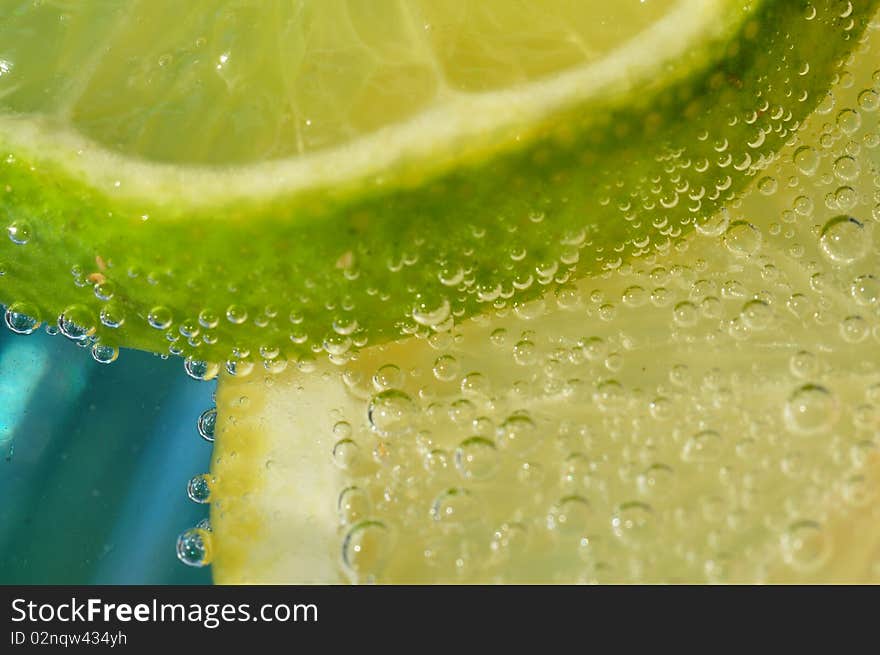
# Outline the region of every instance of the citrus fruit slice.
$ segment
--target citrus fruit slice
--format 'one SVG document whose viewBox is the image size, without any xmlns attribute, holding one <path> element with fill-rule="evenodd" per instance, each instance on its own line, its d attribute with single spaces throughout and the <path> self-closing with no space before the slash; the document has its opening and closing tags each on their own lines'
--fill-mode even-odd
<svg viewBox="0 0 880 655">
<path fill-rule="evenodd" d="M 444 328 L 364 349 L 343 365 L 307 359 L 279 374 L 224 378 L 219 388 L 215 452 L 211 475 L 211 531 L 214 579 L 220 583 L 306 582 L 491 583 L 600 582 L 880 582 L 880 365 L 874 355 L 880 342 L 880 294 L 877 187 L 880 173 L 880 32 L 874 27 L 856 49 L 831 92 L 755 184 L 667 252 L 646 254 L 603 273 L 552 287 L 536 300 L 508 304 Z"/>
<path fill-rule="evenodd" d="M 698 0 L 604 3 L 485 3 L 466 9 L 456 2 L 283 3 L 268 11 L 259 3 L 214 0 L 181 10 L 176 2 L 77 2 L 6 3 L 0 10 L 0 146 L 3 152 L 1 197 L 9 236 L 0 246 L 0 298 L 20 316 L 56 320 L 67 335 L 216 362 L 290 360 L 322 350 L 343 361 L 354 348 L 383 342 L 510 301 L 539 296 L 548 285 L 612 267 L 634 255 L 664 250 L 729 199 L 766 165 L 818 101 L 866 24 L 875 2 Z"/>
</svg>

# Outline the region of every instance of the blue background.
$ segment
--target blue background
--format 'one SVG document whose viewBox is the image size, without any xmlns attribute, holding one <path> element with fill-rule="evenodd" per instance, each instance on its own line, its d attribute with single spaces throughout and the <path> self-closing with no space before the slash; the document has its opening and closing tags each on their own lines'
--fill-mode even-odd
<svg viewBox="0 0 880 655">
<path fill-rule="evenodd" d="M 163 359 L 148 353 L 123 349 L 117 361 L 107 366 L 94 362 L 88 349 L 80 347 L 62 336 L 48 336 L 42 328 L 28 337 L 0 328 L 0 584 L 210 584 L 210 570 L 187 567 L 177 560 L 175 552 L 176 535 L 208 516 L 208 505 L 197 505 L 187 498 L 186 485 L 191 476 L 208 471 L 212 445 L 199 437 L 196 424 L 199 413 L 212 406 L 215 384 L 192 380 L 185 374 L 181 358 Z"/>
</svg>

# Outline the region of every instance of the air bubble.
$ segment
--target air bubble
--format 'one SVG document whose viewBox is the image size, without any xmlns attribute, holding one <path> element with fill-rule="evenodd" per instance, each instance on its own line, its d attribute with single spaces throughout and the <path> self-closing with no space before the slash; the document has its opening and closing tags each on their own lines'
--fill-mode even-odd
<svg viewBox="0 0 880 655">
<path fill-rule="evenodd" d="M 202 567 L 210 564 L 212 557 L 211 533 L 203 528 L 192 528 L 181 534 L 178 538 L 176 546 L 177 557 L 183 563 L 189 566 L 198 567 Z"/>
<path fill-rule="evenodd" d="M 552 507 L 547 517 L 547 529 L 552 530 L 557 530 L 564 533 L 575 534 L 581 534 L 590 527 L 592 512 L 589 502 L 580 495 L 570 495 L 563 498 Z"/>
<path fill-rule="evenodd" d="M 454 380 L 460 371 L 460 366 L 456 358 L 451 355 L 442 355 L 435 360 L 432 370 L 434 375 L 437 380 L 446 382 Z"/>
<path fill-rule="evenodd" d="M 14 302 L 6 310 L 4 316 L 5 323 L 8 328 L 15 333 L 27 335 L 32 333 L 41 325 L 39 312 L 35 305 L 25 302 Z"/>
<path fill-rule="evenodd" d="M 412 427 L 412 422 L 416 409 L 415 405 L 409 395 L 397 389 L 389 389 L 372 396 L 367 411 L 369 423 L 374 431 L 384 436 L 396 436 L 408 432 Z"/>
<path fill-rule="evenodd" d="M 857 111 L 850 109 L 844 109 L 839 112 L 837 118 L 837 125 L 840 130 L 846 134 L 850 135 L 856 132 L 861 125 L 861 118 Z"/>
<path fill-rule="evenodd" d="M 865 274 L 854 279 L 851 285 L 851 294 L 853 298 L 859 305 L 866 306 L 871 306 L 880 303 L 880 279 L 870 274 Z"/>
<path fill-rule="evenodd" d="M 92 315 L 89 309 L 81 305 L 73 305 L 64 310 L 58 319 L 58 326 L 61 333 L 68 338 L 75 341 L 82 341 L 94 335 L 96 328 Z"/>
<path fill-rule="evenodd" d="M 465 489 L 457 488 L 450 488 L 438 495 L 431 506 L 430 514 L 434 520 L 448 526 L 474 524 L 481 519 L 481 507 L 479 502 L 471 492 Z"/>
<path fill-rule="evenodd" d="M 99 317 L 102 324 L 107 327 L 115 329 L 121 327 L 125 321 L 125 314 L 123 306 L 115 301 L 110 301 L 103 306 L 99 313 Z"/>
<path fill-rule="evenodd" d="M 793 160 L 795 165 L 801 173 L 810 176 L 816 173 L 820 162 L 820 157 L 815 150 L 808 146 L 802 146 L 796 150 L 793 156 Z"/>
<path fill-rule="evenodd" d="M 521 453 L 531 452 L 538 444 L 537 426 L 529 416 L 524 414 L 514 414 L 505 420 L 499 427 L 499 440 L 501 447 L 512 452 Z"/>
<path fill-rule="evenodd" d="M 91 353 L 94 360 L 99 363 L 104 364 L 109 364 L 116 361 L 119 355 L 119 349 L 114 346 L 99 343 L 95 343 L 92 347 Z"/>
<path fill-rule="evenodd" d="M 789 361 L 789 367 L 792 374 L 796 377 L 802 379 L 808 379 L 814 377 L 818 371 L 818 362 L 816 357 L 813 353 L 801 350 L 792 355 Z"/>
<path fill-rule="evenodd" d="M 171 311 L 167 307 L 161 306 L 156 306 L 149 311 L 147 319 L 150 326 L 154 328 L 163 330 L 168 328 L 171 326 L 173 318 Z"/>
<path fill-rule="evenodd" d="M 412 310 L 412 318 L 421 325 L 429 327 L 434 327 L 439 325 L 449 317 L 451 308 L 448 300 L 444 298 L 438 303 L 429 303 L 426 301 L 419 302 Z"/>
<path fill-rule="evenodd" d="M 461 442 L 455 452 L 455 464 L 460 474 L 466 479 L 483 480 L 490 478 L 498 468 L 498 453 L 495 445 L 491 440 L 478 436 L 473 436 Z"/>
<path fill-rule="evenodd" d="M 383 522 L 374 520 L 363 520 L 353 525 L 345 535 L 342 546 L 342 563 L 354 583 L 375 582 L 376 578 L 386 566 L 391 552 L 391 535 L 389 529 Z"/>
<path fill-rule="evenodd" d="M 372 377 L 373 386 L 379 391 L 399 387 L 403 384 L 403 373 L 397 365 L 393 364 L 386 364 L 378 369 Z"/>
<path fill-rule="evenodd" d="M 725 233 L 723 239 L 724 244 L 731 253 L 738 257 L 750 257 L 756 254 L 761 248 L 762 238 L 761 234 L 757 228 L 749 222 L 743 221 L 736 221 L 730 225 Z"/>
<path fill-rule="evenodd" d="M 10 240 L 17 245 L 25 245 L 32 239 L 32 229 L 29 223 L 24 220 L 16 220 L 7 226 L 7 233 Z"/>
<path fill-rule="evenodd" d="M 218 375 L 220 368 L 218 364 L 195 359 L 191 358 L 187 358 L 184 362 L 184 369 L 188 376 L 196 380 L 203 381 L 210 381 Z"/>
<path fill-rule="evenodd" d="M 213 442 L 215 437 L 215 432 L 217 413 L 217 409 L 212 407 L 204 411 L 199 417 L 197 422 L 197 426 L 199 434 L 202 438 L 209 442 Z"/>
<path fill-rule="evenodd" d="M 837 263 L 848 264 L 859 260 L 868 252 L 870 245 L 870 239 L 861 222 L 850 216 L 844 215 L 835 217 L 827 222 L 822 229 L 819 240 L 819 244 L 822 251 L 830 260 Z"/>
<path fill-rule="evenodd" d="M 826 562 L 831 552 L 831 539 L 818 522 L 807 520 L 792 523 L 782 536 L 780 542 L 784 561 L 794 569 L 804 572 L 815 570 Z"/>
<path fill-rule="evenodd" d="M 187 485 L 187 495 L 189 499 L 196 503 L 203 504 L 210 502 L 211 488 L 211 477 L 207 474 L 199 474 L 190 479 Z"/>
<path fill-rule="evenodd" d="M 839 416 L 839 410 L 837 402 L 832 393 L 824 387 L 816 384 L 805 384 L 795 390 L 787 400 L 783 412 L 785 424 L 790 431 L 801 434 L 811 435 L 828 431 L 837 420 Z"/>
<path fill-rule="evenodd" d="M 636 501 L 621 504 L 613 514 L 611 521 L 612 532 L 623 542 L 632 546 L 639 545 L 649 540 L 653 531 L 655 521 L 652 507 L 648 504 Z"/>
<path fill-rule="evenodd" d="M 233 304 L 228 307 L 226 311 L 226 317 L 229 322 L 235 325 L 239 325 L 244 323 L 247 320 L 248 316 L 247 310 L 242 306 Z"/>
</svg>

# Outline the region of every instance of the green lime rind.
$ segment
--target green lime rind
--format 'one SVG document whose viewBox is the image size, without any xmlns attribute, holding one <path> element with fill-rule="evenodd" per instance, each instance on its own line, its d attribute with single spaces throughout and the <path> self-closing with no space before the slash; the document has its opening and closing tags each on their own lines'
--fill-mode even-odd
<svg viewBox="0 0 880 655">
<path fill-rule="evenodd" d="M 214 361 L 242 358 L 293 359 L 324 351 L 342 357 L 353 348 L 447 325 L 449 320 L 530 299 L 573 278 L 611 268 L 632 257 L 669 248 L 701 218 L 712 215 L 738 194 L 795 134 L 802 121 L 821 99 L 879 3 L 875 0 L 855 0 L 847 9 L 837 2 L 766 1 L 744 10 L 753 12 L 725 42 L 709 41 L 661 80 L 624 97 L 613 97 L 556 113 L 512 145 L 487 151 L 472 148 L 466 161 L 438 169 L 426 180 L 403 167 L 375 180 L 356 180 L 351 186 L 312 190 L 261 202 L 241 199 L 203 207 L 160 198 L 153 201 L 131 198 L 87 184 L 47 156 L 21 153 L 0 142 L 7 155 L 0 167 L 0 191 L 5 218 L 28 242 L 22 245 L 5 238 L 0 246 L 0 302 L 20 304 L 46 321 L 65 313 L 103 342 Z"/>
</svg>

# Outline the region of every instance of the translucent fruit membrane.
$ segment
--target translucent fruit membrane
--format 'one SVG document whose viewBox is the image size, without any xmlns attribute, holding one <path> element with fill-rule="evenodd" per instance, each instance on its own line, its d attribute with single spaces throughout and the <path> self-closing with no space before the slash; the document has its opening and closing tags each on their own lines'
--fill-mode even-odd
<svg viewBox="0 0 880 655">
<path fill-rule="evenodd" d="M 433 329 L 395 343 L 365 349 L 343 366 L 305 359 L 274 376 L 262 370 L 224 380 L 219 391 L 212 513 L 215 577 L 218 582 L 778 582 L 837 581 L 880 582 L 880 110 L 880 34 L 876 19 L 833 88 L 780 154 L 725 211 L 699 222 L 695 234 L 664 252 L 627 262 L 594 277 L 555 285 L 542 299 L 525 304 L 499 302 L 495 311 L 464 321 L 425 321 Z"/>
</svg>

